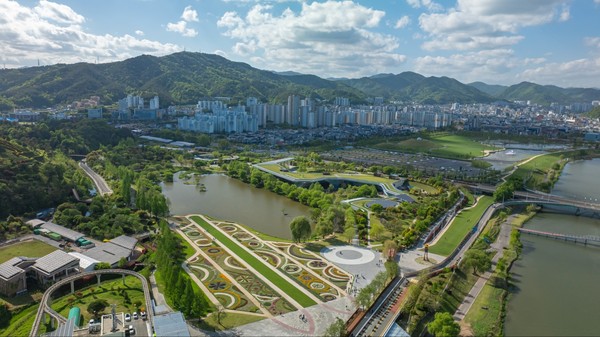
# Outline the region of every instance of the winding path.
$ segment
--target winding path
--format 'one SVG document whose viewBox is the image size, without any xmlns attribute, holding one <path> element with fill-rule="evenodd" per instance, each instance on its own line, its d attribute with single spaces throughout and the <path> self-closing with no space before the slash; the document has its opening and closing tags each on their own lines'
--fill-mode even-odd
<svg viewBox="0 0 600 337">
<path fill-rule="evenodd" d="M 90 168 L 84 161 L 80 161 L 79 164 L 80 168 L 82 168 L 87 175 L 91 178 L 95 185 L 97 189 L 99 194 L 103 196 L 108 194 L 109 195 L 113 193 L 112 189 L 108 185 L 104 178 Z"/>
</svg>

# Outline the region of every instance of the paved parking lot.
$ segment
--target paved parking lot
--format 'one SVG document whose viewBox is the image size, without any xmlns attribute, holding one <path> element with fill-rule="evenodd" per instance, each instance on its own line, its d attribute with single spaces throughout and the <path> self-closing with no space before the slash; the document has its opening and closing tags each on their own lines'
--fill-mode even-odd
<svg viewBox="0 0 600 337">
<path fill-rule="evenodd" d="M 459 171 L 465 173 L 470 176 L 476 176 L 480 174 L 480 169 L 472 167 L 470 162 L 433 157 L 421 154 L 413 154 L 391 151 L 372 149 L 362 149 L 338 150 L 329 152 L 322 154 L 323 158 L 330 160 L 341 160 L 369 164 L 369 165 L 400 166 L 410 165 L 417 169 L 435 172 L 446 171 Z"/>
</svg>

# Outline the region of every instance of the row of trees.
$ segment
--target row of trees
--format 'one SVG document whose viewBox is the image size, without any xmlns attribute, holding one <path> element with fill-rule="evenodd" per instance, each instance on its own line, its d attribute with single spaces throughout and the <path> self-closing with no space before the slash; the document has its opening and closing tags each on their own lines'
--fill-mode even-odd
<svg viewBox="0 0 600 337">
<path fill-rule="evenodd" d="M 201 317 L 211 309 L 204 294 L 200 293 L 195 293 L 190 279 L 182 268 L 181 264 L 184 260 L 183 249 L 180 238 L 169 229 L 166 221 L 161 220 L 160 225 L 160 229 L 161 233 L 157 240 L 157 248 L 155 260 L 157 271 L 164 280 L 165 288 L 165 296 L 170 299 L 175 309 L 180 310 L 187 317 Z"/>
</svg>

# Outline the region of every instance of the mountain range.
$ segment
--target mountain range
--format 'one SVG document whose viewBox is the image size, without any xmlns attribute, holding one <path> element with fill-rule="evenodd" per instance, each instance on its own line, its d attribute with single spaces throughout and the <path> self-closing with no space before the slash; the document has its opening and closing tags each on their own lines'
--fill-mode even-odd
<svg viewBox="0 0 600 337">
<path fill-rule="evenodd" d="M 352 103 L 366 102 L 368 97 L 381 97 L 385 99 L 426 104 L 465 103 L 486 103 L 501 100 L 507 101 L 526 100 L 540 104 L 555 102 L 562 104 L 600 100 L 600 90 L 588 88 L 567 88 L 523 82 L 512 86 L 491 85 L 480 82 L 465 84 L 448 77 L 428 77 L 412 72 L 405 72 L 398 74 L 382 74 L 355 79 L 324 79 L 317 76 L 291 72 L 278 72 L 256 69 L 245 63 L 235 62 L 214 54 L 181 52 L 161 57 L 144 55 L 118 62 L 100 64 L 82 63 L 0 70 L 0 112 L 16 107 L 33 107 L 38 108 L 67 103 L 94 95 L 100 96 L 102 104 L 111 104 L 130 93 L 147 97 L 157 95 L 161 98 L 161 107 L 173 104 L 194 104 L 200 99 L 208 97 L 231 97 L 230 103 L 244 102 L 248 96 L 258 97 L 262 102 L 285 103 L 290 94 L 310 97 L 317 100 L 330 101 L 339 96 L 349 98 Z"/>
</svg>

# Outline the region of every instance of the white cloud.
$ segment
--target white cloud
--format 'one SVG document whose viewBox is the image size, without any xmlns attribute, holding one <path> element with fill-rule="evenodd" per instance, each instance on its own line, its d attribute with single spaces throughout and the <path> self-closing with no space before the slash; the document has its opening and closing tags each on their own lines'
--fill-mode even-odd
<svg viewBox="0 0 600 337">
<path fill-rule="evenodd" d="M 221 50 L 216 49 L 213 53 L 220 56 L 227 58 L 228 58 L 228 54 L 225 52 Z"/>
<path fill-rule="evenodd" d="M 68 6 L 44 0 L 41 0 L 37 6 L 33 10 L 40 18 L 44 19 L 48 19 L 56 22 L 62 24 L 82 24 L 85 20 L 85 18 L 75 12 Z"/>
<path fill-rule="evenodd" d="M 145 34 L 144 32 L 140 30 L 136 30 L 135 33 L 136 35 L 140 36 L 144 36 Z"/>
<path fill-rule="evenodd" d="M 396 29 L 400 29 L 407 26 L 411 21 L 409 17 L 407 16 L 403 16 L 396 22 L 395 27 Z"/>
<path fill-rule="evenodd" d="M 195 22 L 199 21 L 197 11 L 190 6 L 185 7 L 181 16 L 182 20 L 175 23 L 170 23 L 172 22 L 167 23 L 166 29 L 167 31 L 180 33 L 183 37 L 194 37 L 198 35 L 198 31 L 194 29 L 187 26 L 189 22 Z"/>
<path fill-rule="evenodd" d="M 539 67 L 525 70 L 516 77 L 523 81 L 532 81 L 541 84 L 550 84 L 569 87 L 569 86 L 592 87 L 599 88 L 598 78 L 600 78 L 600 58 L 592 58 L 588 59 L 579 59 L 561 63 L 546 63 Z"/>
<path fill-rule="evenodd" d="M 67 63 L 86 61 L 90 62 L 99 57 L 101 61 L 111 61 L 120 60 L 144 53 L 158 55 L 168 54 L 181 50 L 177 45 L 137 38 L 129 35 L 117 36 L 108 34 L 98 35 L 85 32 L 81 24 L 85 22 L 85 18 L 67 6 L 53 3 L 46 1 L 41 1 L 37 7 L 29 7 L 22 5 L 15 1 L 0 1 L 0 59 L 9 66 L 13 67 L 35 64 L 39 58 L 42 64 Z"/>
<path fill-rule="evenodd" d="M 181 16 L 182 19 L 187 22 L 193 22 L 191 21 L 198 22 L 199 20 L 197 11 L 192 8 L 192 6 L 188 6 L 186 7 L 185 7 L 182 15 Z"/>
<path fill-rule="evenodd" d="M 600 37 L 587 37 L 585 38 L 584 39 L 584 43 L 588 46 L 596 48 L 600 48 Z"/>
<path fill-rule="evenodd" d="M 510 72 L 513 68 L 519 64 L 518 60 L 514 57 L 514 52 L 510 49 L 498 49 L 494 50 L 485 50 L 452 55 L 447 57 L 439 56 L 426 56 L 415 58 L 415 71 L 426 75 L 441 76 L 447 76 L 455 78 L 463 82 L 486 81 L 489 83 L 510 83 L 512 80 Z"/>
<path fill-rule="evenodd" d="M 524 27 L 544 24 L 555 20 L 567 20 L 569 16 L 569 7 L 565 5 L 565 0 L 458 0 L 456 7 L 450 9 L 444 13 L 425 13 L 420 15 L 419 19 L 420 27 L 428 36 L 428 40 L 421 46 L 427 50 L 436 50 L 440 49 L 453 50 L 470 50 L 500 48 L 505 48 L 521 41 L 524 37 L 518 34 L 519 30 Z"/>
<path fill-rule="evenodd" d="M 299 12 L 295 12 L 288 8 L 280 16 L 273 15 L 271 6 L 258 4 L 252 7 L 243 18 L 236 12 L 226 12 L 218 21 L 218 26 L 225 29 L 224 35 L 228 36 L 237 41 L 232 50 L 235 54 L 247 56 L 261 67 L 276 70 L 293 70 L 306 73 L 315 73 L 325 76 L 360 76 L 380 71 L 395 69 L 407 58 L 395 51 L 400 46 L 398 41 L 394 36 L 378 33 L 373 31 L 381 22 L 385 12 L 365 7 L 351 1 L 327 1 L 323 2 L 303 3 Z"/>
<path fill-rule="evenodd" d="M 568 21 L 570 18 L 570 9 L 568 5 L 564 4 L 563 3 L 562 8 L 559 17 L 558 21 L 563 22 Z"/>
<path fill-rule="evenodd" d="M 175 23 L 168 23 L 166 27 L 167 32 L 168 31 L 180 33 L 182 36 L 189 37 L 194 37 L 198 35 L 198 33 L 195 29 L 191 28 L 187 28 L 187 22 L 182 20 Z"/>
<path fill-rule="evenodd" d="M 443 6 L 431 0 L 406 0 L 406 1 L 411 7 L 415 8 L 419 8 L 423 7 L 431 11 L 438 11 L 443 10 Z"/>
</svg>

